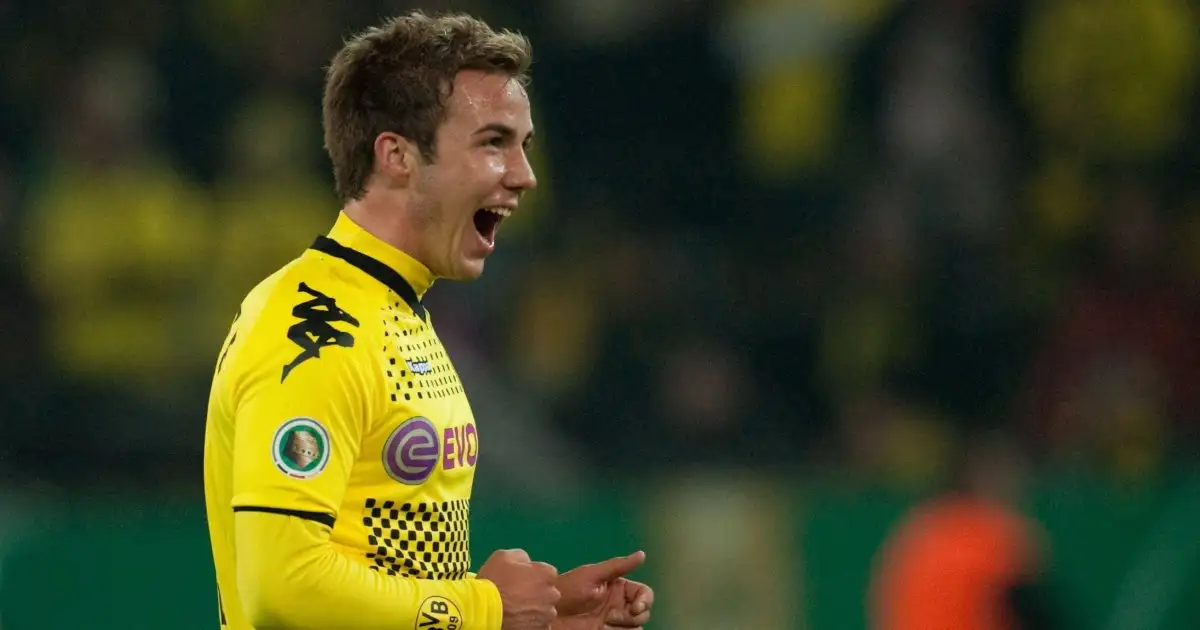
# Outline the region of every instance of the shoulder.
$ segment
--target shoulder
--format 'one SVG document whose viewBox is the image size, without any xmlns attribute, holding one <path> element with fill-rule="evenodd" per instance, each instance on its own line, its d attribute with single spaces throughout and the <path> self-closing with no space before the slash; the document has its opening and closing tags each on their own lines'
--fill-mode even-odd
<svg viewBox="0 0 1200 630">
<path fill-rule="evenodd" d="M 280 312 L 290 313 L 298 304 L 315 301 L 314 306 L 337 305 L 344 313 L 365 315 L 364 310 L 378 300 L 370 285 L 362 281 L 358 274 L 349 273 L 333 260 L 320 253 L 309 250 L 265 279 L 249 292 L 243 303 L 243 312 L 259 314 L 265 318 Z"/>
<path fill-rule="evenodd" d="M 241 366 L 244 371 L 269 370 L 282 382 L 307 363 L 330 367 L 369 360 L 373 348 L 382 334 L 381 302 L 371 288 L 315 252 L 307 252 L 264 280 L 251 290 L 242 303 L 235 331 L 241 342 Z"/>
</svg>

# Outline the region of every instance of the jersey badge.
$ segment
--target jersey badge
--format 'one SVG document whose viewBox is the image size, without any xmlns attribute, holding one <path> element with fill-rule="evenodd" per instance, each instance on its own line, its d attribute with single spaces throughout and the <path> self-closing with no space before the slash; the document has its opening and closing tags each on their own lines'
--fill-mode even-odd
<svg viewBox="0 0 1200 630">
<path fill-rule="evenodd" d="M 320 474 L 327 465 L 330 455 L 330 442 L 327 430 L 317 421 L 311 418 L 295 418 L 286 422 L 276 431 L 272 444 L 272 453 L 275 465 L 281 472 L 295 479 L 310 479 Z"/>
<path fill-rule="evenodd" d="M 438 596 L 431 596 L 422 602 L 414 630 L 460 630 L 463 626 L 463 620 L 458 608 L 453 602 L 446 598 Z"/>
</svg>

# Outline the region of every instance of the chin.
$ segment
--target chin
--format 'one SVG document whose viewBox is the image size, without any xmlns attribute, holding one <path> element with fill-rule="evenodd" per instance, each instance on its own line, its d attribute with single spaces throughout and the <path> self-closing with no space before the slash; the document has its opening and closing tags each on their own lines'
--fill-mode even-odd
<svg viewBox="0 0 1200 630">
<path fill-rule="evenodd" d="M 464 261 L 457 266 L 453 274 L 446 278 L 454 281 L 470 281 L 478 279 L 484 271 L 485 261 L 481 259 L 477 260 L 470 260 Z"/>
</svg>

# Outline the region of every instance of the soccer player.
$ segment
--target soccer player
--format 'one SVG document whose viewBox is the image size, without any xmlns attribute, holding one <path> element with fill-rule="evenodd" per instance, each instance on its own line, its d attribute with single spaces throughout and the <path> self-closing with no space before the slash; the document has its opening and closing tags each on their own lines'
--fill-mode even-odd
<svg viewBox="0 0 1200 630">
<path fill-rule="evenodd" d="M 348 41 L 328 68 L 323 104 L 325 141 L 343 208 L 328 235 L 318 237 L 310 249 L 259 284 L 245 298 L 217 358 L 207 417 L 204 464 L 207 514 L 218 582 L 221 626 L 230 628 L 508 630 L 637 628 L 645 624 L 654 598 L 651 588 L 623 577 L 645 560 L 641 552 L 563 573 L 516 550 L 495 551 L 475 575 L 470 572 L 468 516 L 473 477 L 487 432 L 478 428 L 459 378 L 420 299 L 436 278 L 467 280 L 480 276 L 501 225 L 536 181 L 525 152 L 534 133 L 525 86 L 531 51 L 523 35 L 496 31 L 468 15 L 429 16 L 416 11 L 368 30 Z"/>
</svg>

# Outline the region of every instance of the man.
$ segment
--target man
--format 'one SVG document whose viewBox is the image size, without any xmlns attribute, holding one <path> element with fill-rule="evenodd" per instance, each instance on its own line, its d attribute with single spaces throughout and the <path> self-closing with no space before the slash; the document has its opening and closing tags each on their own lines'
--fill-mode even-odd
<svg viewBox="0 0 1200 630">
<path fill-rule="evenodd" d="M 477 428 L 462 386 L 420 300 L 436 277 L 467 280 L 480 276 L 502 222 L 516 211 L 522 194 L 537 184 L 525 153 L 533 134 L 525 82 L 531 54 L 527 39 L 463 15 L 429 16 L 416 12 L 368 30 L 348 42 L 329 66 L 323 104 L 325 139 L 343 209 L 330 233 L 248 293 L 220 352 L 210 397 L 205 446 L 206 502 L 219 591 L 221 624 L 230 628 L 511 630 L 636 628 L 646 624 L 654 595 L 650 588 L 622 577 L 644 561 L 642 552 L 564 573 L 515 549 L 495 552 L 476 574 L 469 573 L 468 503 L 484 433 Z"/>
<path fill-rule="evenodd" d="M 879 552 L 874 570 L 870 601 L 871 628 L 875 630 L 1038 630 L 1071 627 L 1048 587 L 1036 523 L 1021 514 L 1017 507 L 1024 474 L 1024 457 L 1015 444 L 1002 435 L 984 431 L 968 439 L 965 448 L 960 448 L 948 491 L 917 505 L 895 528 Z"/>
</svg>

